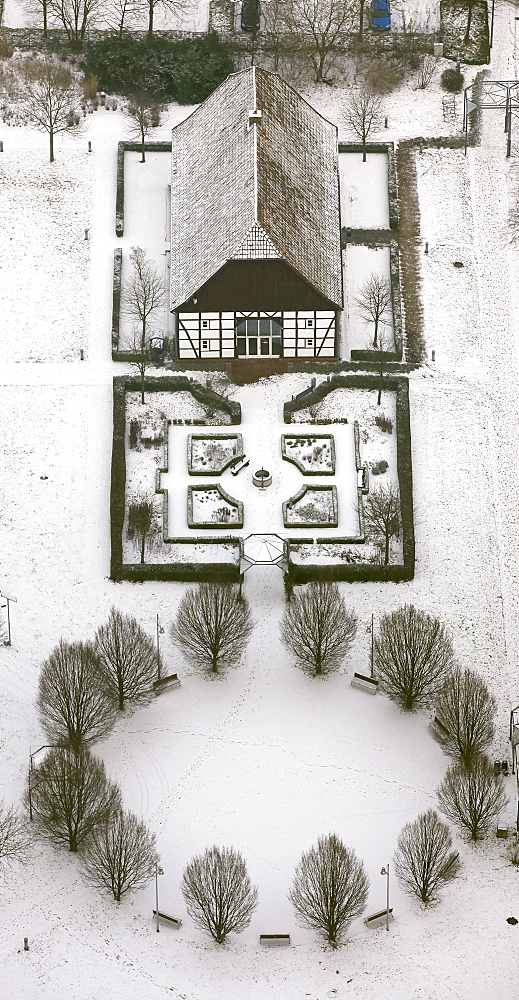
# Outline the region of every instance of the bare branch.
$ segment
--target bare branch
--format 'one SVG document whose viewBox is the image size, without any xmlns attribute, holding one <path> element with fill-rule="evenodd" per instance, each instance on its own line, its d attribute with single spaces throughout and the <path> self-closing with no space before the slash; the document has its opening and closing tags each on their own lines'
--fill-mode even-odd
<svg viewBox="0 0 519 1000">
<path fill-rule="evenodd" d="M 0 870 L 3 874 L 10 866 L 13 861 L 24 862 L 28 859 L 30 839 L 30 834 L 25 820 L 20 817 L 14 807 L 6 805 L 0 800 Z"/>
<path fill-rule="evenodd" d="M 455 666 L 445 679 L 438 693 L 435 705 L 435 712 L 445 729 L 435 731 L 435 737 L 447 754 L 460 760 L 468 768 L 475 757 L 484 753 L 492 742 L 494 735 L 494 721 L 497 711 L 497 703 L 482 679 L 475 671 Z"/>
<path fill-rule="evenodd" d="M 107 780 L 103 763 L 85 750 L 79 751 L 56 749 L 49 752 L 40 766 L 31 770 L 24 800 L 26 807 L 31 809 L 36 826 L 42 834 L 58 846 L 67 846 L 71 852 L 76 852 L 99 824 L 105 822 L 113 815 L 121 810 L 121 795 L 117 785 Z"/>
<path fill-rule="evenodd" d="M 366 322 L 374 322 L 374 331 L 373 346 L 377 348 L 379 324 L 384 322 L 384 317 L 390 317 L 392 297 L 391 284 L 389 280 L 378 274 L 372 273 L 360 290 L 355 300 L 359 312 Z"/>
<path fill-rule="evenodd" d="M 365 524 L 375 537 L 382 539 L 384 546 L 384 565 L 389 564 L 391 538 L 398 538 L 401 530 L 401 509 L 399 493 L 390 483 L 387 487 L 381 486 L 371 491 L 364 499 L 364 516 Z"/>
<path fill-rule="evenodd" d="M 128 514 L 127 535 L 130 540 L 135 538 L 140 550 L 140 562 L 144 565 L 145 559 L 146 547 L 150 548 L 157 544 L 161 529 L 161 518 L 157 499 L 154 494 L 143 493 L 134 495 L 129 499 Z"/>
<path fill-rule="evenodd" d="M 94 645 L 99 658 L 100 674 L 106 690 L 122 712 L 127 701 L 133 702 L 141 700 L 149 695 L 155 678 L 160 671 L 161 662 L 151 638 L 143 630 L 135 618 L 124 615 L 112 606 L 107 623 L 97 630 L 94 641 Z"/>
<path fill-rule="evenodd" d="M 239 596 L 239 591 L 235 586 L 224 584 L 203 583 L 185 593 L 180 603 L 177 617 L 171 628 L 171 638 L 189 660 L 197 666 L 215 673 L 220 669 L 235 666 L 239 663 L 246 649 L 254 624 L 248 602 Z"/>
<path fill-rule="evenodd" d="M 191 860 L 184 871 L 181 888 L 189 914 L 198 926 L 208 931 L 217 943 L 223 943 L 230 932 L 239 933 L 248 926 L 258 901 L 257 888 L 253 887 L 247 872 L 245 861 L 239 852 L 231 848 L 213 846 Z"/>
<path fill-rule="evenodd" d="M 352 30 L 354 18 L 354 6 L 346 0 L 288 0 L 280 9 L 280 18 L 283 22 L 289 41 L 306 55 L 312 65 L 316 82 L 332 83 L 327 75 L 333 67 L 346 34 Z"/>
<path fill-rule="evenodd" d="M 115 719 L 115 707 L 100 683 L 100 667 L 98 655 L 91 643 L 77 643 L 69 644 L 61 640 L 42 666 L 39 682 L 37 705 L 42 726 L 51 742 L 79 749 L 85 744 L 90 744 L 106 736 L 112 729 Z"/>
<path fill-rule="evenodd" d="M 303 668 L 310 670 L 316 675 L 338 669 L 350 648 L 356 633 L 357 621 L 355 613 L 347 609 L 343 598 L 336 583 L 320 582 L 313 582 L 303 589 L 297 591 L 286 606 L 280 627 L 282 641 Z"/>
<path fill-rule="evenodd" d="M 82 868 L 86 879 L 89 883 L 102 890 L 107 889 L 118 903 L 126 893 L 144 887 L 155 875 L 159 862 L 155 844 L 155 836 L 150 833 L 143 822 L 134 813 L 121 811 L 95 828 L 81 851 Z"/>
<path fill-rule="evenodd" d="M 364 90 L 351 96 L 349 104 L 344 113 L 344 121 L 347 128 L 358 137 L 362 144 L 363 161 L 366 162 L 366 146 L 369 136 L 383 128 L 384 118 L 381 99 L 368 90 Z"/>
<path fill-rule="evenodd" d="M 363 913 L 366 907 L 369 887 L 369 882 L 364 865 L 353 849 L 347 848 L 336 834 L 331 834 L 318 838 L 318 843 L 303 855 L 296 869 L 289 898 L 303 925 L 318 930 L 332 946 L 336 946 L 353 919 Z"/>
<path fill-rule="evenodd" d="M 440 818 L 435 810 L 431 809 L 419 815 L 415 821 L 406 824 L 399 835 L 394 860 L 396 875 L 404 890 L 417 896 L 426 905 L 437 898 L 439 890 L 444 884 L 457 876 L 459 869 L 459 854 L 452 850 L 452 839 L 448 826 Z"/>
<path fill-rule="evenodd" d="M 392 699 L 404 710 L 411 711 L 422 706 L 435 697 L 446 670 L 453 665 L 453 649 L 450 637 L 439 619 L 417 609 L 411 605 L 405 605 L 395 611 L 382 617 L 377 635 L 374 642 L 374 665 L 383 687 Z"/>
<path fill-rule="evenodd" d="M 463 764 L 455 764 L 448 768 L 444 779 L 437 792 L 438 800 L 441 809 L 473 842 L 485 837 L 496 817 L 507 802 L 501 775 L 495 775 L 491 762 L 484 756 L 477 756 L 473 761 L 470 767 L 466 768 Z"/>
</svg>

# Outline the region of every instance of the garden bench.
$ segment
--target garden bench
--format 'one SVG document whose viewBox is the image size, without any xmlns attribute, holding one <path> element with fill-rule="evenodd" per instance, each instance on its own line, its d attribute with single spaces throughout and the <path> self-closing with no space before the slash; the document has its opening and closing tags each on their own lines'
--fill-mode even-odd
<svg viewBox="0 0 519 1000">
<path fill-rule="evenodd" d="M 173 917 L 163 912 L 158 911 L 158 915 L 159 919 L 165 921 L 173 926 L 178 929 L 182 924 L 182 920 L 178 918 Z M 154 918 L 158 917 L 157 916 L 157 912 L 154 908 L 153 913 Z"/>
<path fill-rule="evenodd" d="M 436 715 L 430 724 L 431 729 L 436 730 L 441 735 L 449 737 L 451 736 L 450 732 L 441 720 L 437 717 Z"/>
<path fill-rule="evenodd" d="M 351 681 L 351 686 L 358 688 L 374 695 L 377 693 L 379 681 L 375 679 L 357 672 L 355 672 Z"/>
<path fill-rule="evenodd" d="M 164 690 L 171 687 L 178 687 L 181 683 L 176 672 L 153 682 L 153 689 L 155 694 L 158 695 Z"/>
<path fill-rule="evenodd" d="M 260 945 L 273 946 L 285 946 L 290 945 L 290 934 L 261 934 L 259 939 Z"/>
<path fill-rule="evenodd" d="M 381 924 L 386 921 L 388 912 L 386 908 L 369 916 L 364 920 L 365 924 L 369 927 L 375 927 Z M 389 910 L 389 916 L 391 919 L 393 912 L 392 906 Z"/>
<path fill-rule="evenodd" d="M 369 492 L 368 471 L 367 467 L 362 467 L 357 470 L 358 481 L 357 484 L 357 488 L 361 490 L 363 494 L 367 494 Z"/>
<path fill-rule="evenodd" d="M 241 456 L 237 463 L 231 467 L 231 474 L 234 476 L 238 475 L 239 472 L 250 464 L 250 460 L 246 459 L 246 455 Z"/>
</svg>

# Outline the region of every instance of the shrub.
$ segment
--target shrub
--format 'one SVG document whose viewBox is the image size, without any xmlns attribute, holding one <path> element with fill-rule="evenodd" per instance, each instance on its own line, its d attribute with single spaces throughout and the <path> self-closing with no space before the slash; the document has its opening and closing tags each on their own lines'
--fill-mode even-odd
<svg viewBox="0 0 519 1000">
<path fill-rule="evenodd" d="M 372 464 L 371 469 L 372 474 L 376 476 L 385 473 L 388 467 L 388 462 L 383 459 Z"/>
<path fill-rule="evenodd" d="M 446 91 L 452 93 L 460 93 L 463 87 L 464 80 L 464 76 L 461 72 L 454 68 L 448 68 L 441 74 L 441 87 Z"/>
<path fill-rule="evenodd" d="M 400 67 L 381 60 L 377 60 L 369 66 L 366 75 L 366 83 L 369 89 L 373 92 L 380 95 L 389 94 L 399 86 L 403 78 L 403 73 Z"/>
<path fill-rule="evenodd" d="M 375 417 L 374 422 L 381 430 L 387 432 L 388 434 L 392 433 L 393 424 L 390 418 L 383 414 L 377 414 Z"/>
<path fill-rule="evenodd" d="M 0 35 L 0 59 L 8 59 L 12 57 L 14 50 L 14 48 L 10 38 L 4 35 Z M 2 9 L 2 5 L 0 3 L 0 10 Z"/>
<path fill-rule="evenodd" d="M 206 99 L 227 76 L 234 71 L 234 65 L 225 44 L 219 40 L 216 34 L 212 33 L 201 37 L 173 40 L 159 36 L 141 40 L 128 35 L 121 38 L 108 37 L 90 44 L 87 51 L 86 72 L 98 78 L 98 85 L 105 91 L 129 96 L 135 91 L 136 81 L 145 80 L 147 90 L 153 93 L 158 101 L 175 101 L 185 104 L 197 103 Z"/>
</svg>

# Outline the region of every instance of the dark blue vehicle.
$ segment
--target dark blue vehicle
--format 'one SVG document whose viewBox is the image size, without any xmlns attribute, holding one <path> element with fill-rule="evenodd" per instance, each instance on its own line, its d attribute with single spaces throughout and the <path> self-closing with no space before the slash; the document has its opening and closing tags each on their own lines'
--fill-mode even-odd
<svg viewBox="0 0 519 1000">
<path fill-rule="evenodd" d="M 371 5 L 371 25 L 374 30 L 389 30 L 391 27 L 391 16 L 389 0 L 372 0 Z"/>
<path fill-rule="evenodd" d="M 241 10 L 241 30 L 245 32 L 254 33 L 260 30 L 260 5 L 259 0 L 243 0 Z"/>
</svg>

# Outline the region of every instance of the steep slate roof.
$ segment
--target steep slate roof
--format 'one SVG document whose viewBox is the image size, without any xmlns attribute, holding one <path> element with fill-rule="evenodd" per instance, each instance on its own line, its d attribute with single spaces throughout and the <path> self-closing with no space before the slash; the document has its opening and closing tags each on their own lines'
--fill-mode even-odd
<svg viewBox="0 0 519 1000">
<path fill-rule="evenodd" d="M 231 258 L 281 257 L 323 296 L 337 307 L 342 307 L 342 271 L 341 264 L 337 130 L 275 74 L 255 67 L 233 74 L 188 118 L 172 131 L 171 309 L 175 309 L 188 300 Z M 260 109 L 262 124 L 249 126 L 249 112 Z"/>
</svg>

